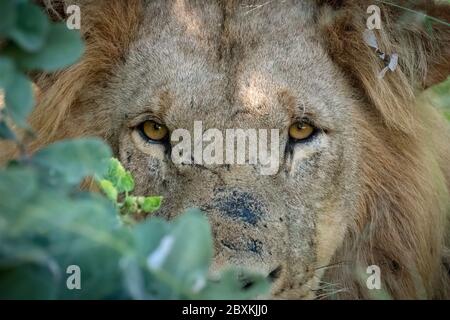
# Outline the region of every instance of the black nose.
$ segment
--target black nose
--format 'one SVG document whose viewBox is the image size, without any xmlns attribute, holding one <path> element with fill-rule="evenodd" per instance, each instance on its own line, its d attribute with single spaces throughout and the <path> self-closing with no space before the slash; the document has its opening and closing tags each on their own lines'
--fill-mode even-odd
<svg viewBox="0 0 450 320">
<path fill-rule="evenodd" d="M 252 225 L 256 225 L 263 215 L 266 210 L 264 205 L 257 196 L 249 192 L 235 189 L 230 190 L 219 190 L 216 194 L 214 200 L 214 207 L 222 214 L 235 220 L 239 220 Z"/>
<path fill-rule="evenodd" d="M 251 289 L 255 283 L 255 279 L 251 276 L 247 275 L 245 277 L 242 273 L 240 276 L 239 274 L 239 280 L 243 289 L 246 290 Z M 271 271 L 267 276 L 267 280 L 271 283 L 273 283 L 277 281 L 280 277 L 282 273 L 282 266 L 278 266 L 278 267 Z"/>
<path fill-rule="evenodd" d="M 269 281 L 274 282 L 278 279 L 280 278 L 282 271 L 282 266 L 279 266 L 273 270 L 269 273 L 267 277 Z"/>
</svg>

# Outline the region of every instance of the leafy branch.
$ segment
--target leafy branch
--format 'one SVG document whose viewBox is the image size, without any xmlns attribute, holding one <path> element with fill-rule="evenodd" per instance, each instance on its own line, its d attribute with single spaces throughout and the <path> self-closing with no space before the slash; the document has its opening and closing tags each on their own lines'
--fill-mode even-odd
<svg viewBox="0 0 450 320">
<path fill-rule="evenodd" d="M 108 198 L 116 204 L 123 216 L 131 216 L 147 214 L 157 211 L 161 207 L 162 197 L 158 196 L 145 197 L 141 196 L 131 196 L 130 193 L 134 190 L 135 182 L 130 172 L 126 171 L 118 160 L 113 157 L 109 162 L 108 171 L 104 178 L 99 180 L 99 184 L 102 190 Z M 118 201 L 121 197 L 124 201 Z"/>
</svg>

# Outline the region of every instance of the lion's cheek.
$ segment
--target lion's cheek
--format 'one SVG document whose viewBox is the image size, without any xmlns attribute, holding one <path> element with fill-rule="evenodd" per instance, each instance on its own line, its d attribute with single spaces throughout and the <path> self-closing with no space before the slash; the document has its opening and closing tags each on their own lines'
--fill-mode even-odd
<svg viewBox="0 0 450 320">
<path fill-rule="evenodd" d="M 330 210 L 329 209 L 321 211 L 317 216 L 316 243 L 316 264 L 319 269 L 317 270 L 320 277 L 327 268 L 320 268 L 329 264 L 334 254 L 343 242 L 346 232 L 347 226 L 347 222 L 345 218 L 346 214 L 339 214 L 338 210 L 334 209 Z"/>
</svg>

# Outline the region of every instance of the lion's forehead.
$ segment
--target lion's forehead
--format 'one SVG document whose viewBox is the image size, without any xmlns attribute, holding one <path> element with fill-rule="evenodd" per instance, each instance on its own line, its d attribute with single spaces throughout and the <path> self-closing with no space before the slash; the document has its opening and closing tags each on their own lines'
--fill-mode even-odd
<svg viewBox="0 0 450 320">
<path fill-rule="evenodd" d="M 189 107 L 189 113 L 193 115 L 197 109 L 202 115 L 206 111 L 224 112 L 224 116 L 242 111 L 255 115 L 265 115 L 276 121 L 282 122 L 299 108 L 316 108 L 315 112 L 322 112 L 333 118 L 336 110 L 329 111 L 331 94 L 322 88 L 339 86 L 342 78 L 321 44 L 320 35 L 313 22 L 313 11 L 307 1 L 303 4 L 284 2 L 257 7 L 242 3 L 230 9 L 213 2 L 203 3 L 201 7 L 181 0 L 163 4 L 155 2 L 147 7 L 145 20 L 141 28 L 141 36 L 131 49 L 122 73 L 126 81 L 131 82 L 137 89 L 130 98 L 137 100 L 136 107 L 160 106 L 160 95 L 169 95 L 176 110 Z M 273 115 L 281 109 L 285 110 L 285 117 Z"/>
</svg>

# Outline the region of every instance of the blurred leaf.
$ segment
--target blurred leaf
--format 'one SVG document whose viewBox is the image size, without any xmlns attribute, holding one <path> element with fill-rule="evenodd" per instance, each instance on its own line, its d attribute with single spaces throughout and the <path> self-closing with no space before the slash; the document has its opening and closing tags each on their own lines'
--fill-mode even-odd
<svg viewBox="0 0 450 320">
<path fill-rule="evenodd" d="M 31 111 L 33 107 L 34 103 L 34 99 L 31 81 L 28 80 L 28 78 L 21 74 L 17 73 L 9 79 L 10 81 L 5 91 L 5 104 L 7 112 L 11 118 L 15 121 L 15 123 L 21 127 L 27 127 L 27 117 Z"/>
<path fill-rule="evenodd" d="M 128 256 L 124 257 L 122 268 L 124 275 L 124 282 L 127 290 L 131 297 L 135 299 L 160 298 L 170 298 L 171 290 L 165 284 L 160 282 L 152 273 L 148 272 L 146 261 L 147 256 L 157 248 L 162 238 L 169 232 L 171 228 L 169 223 L 159 218 L 152 218 L 135 225 L 131 231 L 134 249 L 130 252 Z"/>
<path fill-rule="evenodd" d="M 435 100 L 439 101 L 439 105 L 448 110 L 450 110 L 450 76 L 449 78 L 443 82 L 431 88 L 431 89 L 435 95 Z"/>
<path fill-rule="evenodd" d="M 171 229 L 170 224 L 166 221 L 160 218 L 152 218 L 135 225 L 132 230 L 132 235 L 134 243 L 134 247 L 138 255 L 146 258 L 150 252 L 154 251 L 157 247 L 160 241 Z"/>
<path fill-rule="evenodd" d="M 16 4 L 12 1 L 5 0 L 1 0 L 0 3 L 0 35 L 7 35 L 14 26 L 16 22 L 17 18 Z"/>
<path fill-rule="evenodd" d="M 84 47 L 79 32 L 69 30 L 64 23 L 51 25 L 50 27 L 45 45 L 38 51 L 34 53 L 29 53 L 21 51 L 16 48 L 11 49 L 7 52 L 16 58 L 20 67 L 26 70 L 34 70 L 55 71 L 74 63 L 81 57 L 84 51 Z"/>
<path fill-rule="evenodd" d="M 33 298 L 40 293 L 42 298 L 47 298 L 45 291 L 51 289 L 57 295 L 51 298 L 66 299 L 104 299 L 110 297 L 120 290 L 120 282 L 111 280 L 120 278 L 119 261 L 122 254 L 128 250 L 130 238 L 126 229 L 119 229 L 115 211 L 110 202 L 94 196 L 85 196 L 72 199 L 64 199 L 62 194 L 41 191 L 39 195 L 30 201 L 11 224 L 8 233 L 10 237 L 15 237 L 14 254 L 19 265 L 14 267 L 9 261 L 9 268 L 20 269 L 20 265 L 41 264 L 48 261 L 53 270 L 59 270 L 60 277 L 53 281 L 34 268 L 32 274 L 20 279 L 14 277 L 16 287 L 20 288 L 20 293 L 26 298 Z M 65 282 L 68 276 L 65 271 L 69 265 L 78 265 L 82 272 L 82 290 L 68 290 Z M 34 246 L 18 250 L 21 255 L 17 256 L 18 242 L 31 235 L 39 235 L 44 241 L 31 240 Z M 5 253 L 5 240 L 0 246 L 0 270 L 8 268 L 7 260 L 1 258 Z M 46 286 L 36 287 L 36 283 L 30 280 L 31 276 L 42 277 L 48 282 Z M 35 261 L 36 253 L 39 248 L 48 253 L 39 261 Z M 0 287 L 9 276 L 0 272 Z M 10 289 L 8 294 L 9 298 L 15 291 Z M 5 286 L 12 286 L 8 280 Z M 9 249 L 9 258 L 12 255 Z"/>
<path fill-rule="evenodd" d="M 37 264 L 28 263 L 8 269 L 0 267 L 0 299 L 17 300 L 42 300 L 55 299 L 58 286 L 57 281 L 62 275 L 59 269 L 53 270 L 48 266 Z M 53 271 L 58 271 L 60 272 L 51 272 Z"/>
<path fill-rule="evenodd" d="M 48 170 L 49 178 L 53 179 L 53 183 L 66 183 L 70 185 L 76 185 L 80 183 L 85 176 L 103 175 L 106 170 L 105 165 L 111 154 L 110 148 L 102 141 L 98 139 L 77 139 L 58 142 L 39 151 L 33 157 L 32 162 L 40 167 Z"/>
<path fill-rule="evenodd" d="M 449 120 L 450 122 L 450 111 L 445 111 L 447 112 L 444 112 L 445 117 L 446 115 L 447 120 Z"/>
<path fill-rule="evenodd" d="M 18 210 L 38 192 L 38 182 L 37 175 L 31 168 L 9 168 L 9 169 L 0 171 L 0 193 L 1 197 L 0 206 L 0 212 L 3 216 L 9 213 Z"/>
<path fill-rule="evenodd" d="M 34 52 L 42 48 L 46 40 L 50 25 L 47 16 L 43 13 L 39 7 L 31 3 L 25 2 L 17 6 L 18 18 L 15 27 L 9 32 L 9 36 L 21 47 L 28 51 Z"/>
<path fill-rule="evenodd" d="M 61 290 L 58 299 L 81 299 L 85 300 L 96 299 L 111 299 L 123 291 L 121 279 L 122 275 L 120 268 L 121 253 L 107 246 L 87 240 L 78 241 L 79 245 L 75 246 L 71 246 L 72 254 L 62 254 L 57 257 L 60 264 L 66 268 L 70 265 L 76 265 L 80 267 L 81 271 L 81 290 L 68 290 L 64 281 L 61 286 Z M 115 235 L 119 236 L 122 234 L 118 233 Z M 64 278 L 68 277 L 65 274 Z"/>
<path fill-rule="evenodd" d="M 117 200 L 118 192 L 116 188 L 114 186 L 111 181 L 104 179 L 99 182 L 99 183 L 102 190 L 105 194 L 111 201 L 116 202 Z"/>
<path fill-rule="evenodd" d="M 430 88 L 424 92 L 423 96 L 427 99 L 436 107 L 442 110 L 446 118 L 450 120 L 450 77 L 441 83 L 434 86 Z"/>
<path fill-rule="evenodd" d="M 133 299 L 138 300 L 142 300 L 157 299 L 157 297 L 152 295 L 150 292 L 151 283 L 153 279 L 140 265 L 138 259 L 134 256 L 130 255 L 122 258 L 120 262 L 120 267 L 122 271 L 123 278 L 124 288 L 127 294 Z"/>
<path fill-rule="evenodd" d="M 5 121 L 0 120 L 0 139 L 14 140 L 16 139 L 16 135 L 15 134 L 9 127 Z"/>
<path fill-rule="evenodd" d="M 16 70 L 15 69 L 14 62 L 11 58 L 7 57 L 0 56 L 0 87 L 5 88 L 7 88 L 11 82 L 11 79 L 13 79 L 15 75 Z"/>
<path fill-rule="evenodd" d="M 205 277 L 213 256 L 213 249 L 212 236 L 209 224 L 206 218 L 197 210 L 191 209 L 174 221 L 170 231 L 161 240 L 157 248 L 149 254 L 146 260 L 149 269 L 158 276 L 162 276 L 168 274 L 174 278 L 180 289 L 187 291 L 193 291 L 199 280 Z M 178 262 L 183 260 L 183 264 Z"/>
</svg>

